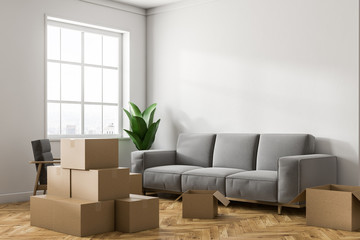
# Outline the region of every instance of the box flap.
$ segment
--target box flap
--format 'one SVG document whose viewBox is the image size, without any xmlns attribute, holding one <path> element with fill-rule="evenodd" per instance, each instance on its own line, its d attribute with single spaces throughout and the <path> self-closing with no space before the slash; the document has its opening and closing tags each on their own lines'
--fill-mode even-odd
<svg viewBox="0 0 360 240">
<path fill-rule="evenodd" d="M 174 200 L 177 201 L 181 198 L 182 198 L 183 195 L 189 193 L 190 190 L 188 190 L 186 191 L 179 196 L 179 197 Z"/>
<path fill-rule="evenodd" d="M 353 192 L 360 191 L 360 186 L 356 186 L 342 185 L 338 185 L 332 184 L 334 185 L 330 185 L 332 186 L 331 190 L 341 191 L 348 192 Z"/>
<path fill-rule="evenodd" d="M 218 191 L 217 191 L 212 195 L 215 197 L 225 206 L 228 206 L 230 202 L 225 196 Z"/>
<path fill-rule="evenodd" d="M 356 191 L 352 193 L 354 197 L 355 196 L 360 202 L 360 191 Z"/>
<path fill-rule="evenodd" d="M 306 190 L 304 190 L 299 194 L 294 198 L 294 199 L 289 202 L 289 204 L 297 203 L 298 202 L 302 202 L 306 201 Z"/>
<path fill-rule="evenodd" d="M 310 189 L 318 189 L 327 190 L 331 190 L 334 186 L 334 184 L 328 184 L 324 185 L 316 186 L 314 187 L 310 187 Z"/>
</svg>

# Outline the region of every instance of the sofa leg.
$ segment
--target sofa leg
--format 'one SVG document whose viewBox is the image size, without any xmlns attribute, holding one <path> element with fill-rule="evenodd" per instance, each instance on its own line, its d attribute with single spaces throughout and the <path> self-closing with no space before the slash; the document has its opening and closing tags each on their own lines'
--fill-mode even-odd
<svg viewBox="0 0 360 240">
<path fill-rule="evenodd" d="M 278 215 L 281 215 L 282 213 L 282 206 L 278 206 Z"/>
</svg>

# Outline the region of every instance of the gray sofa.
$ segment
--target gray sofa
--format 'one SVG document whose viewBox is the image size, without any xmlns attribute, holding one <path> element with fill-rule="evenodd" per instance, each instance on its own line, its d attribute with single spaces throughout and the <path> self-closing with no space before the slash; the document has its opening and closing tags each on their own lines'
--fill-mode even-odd
<svg viewBox="0 0 360 240">
<path fill-rule="evenodd" d="M 188 133 L 179 135 L 176 150 L 158 150 L 138 151 L 132 152 L 131 171 L 143 174 L 143 183 L 144 191 L 160 191 L 180 193 L 188 190 L 201 189 L 218 190 L 231 200 L 265 203 L 279 206 L 279 212 L 281 212 L 281 206 L 299 206 L 299 204 L 292 205 L 288 203 L 305 188 L 319 185 L 337 183 L 337 170 L 336 157 L 324 154 L 315 154 L 315 138 L 308 134 L 239 134 L 235 133 L 209 134 Z"/>
</svg>

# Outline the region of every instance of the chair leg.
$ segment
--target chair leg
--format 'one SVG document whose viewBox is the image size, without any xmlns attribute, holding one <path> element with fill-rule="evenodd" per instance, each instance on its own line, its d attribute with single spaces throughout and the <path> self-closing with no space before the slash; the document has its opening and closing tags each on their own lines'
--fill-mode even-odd
<svg viewBox="0 0 360 240">
<path fill-rule="evenodd" d="M 40 163 L 37 170 L 37 172 L 34 188 L 33 194 L 35 197 L 36 193 L 36 192 L 38 188 L 38 184 L 41 171 L 42 167 L 42 165 L 44 164 Z"/>
<path fill-rule="evenodd" d="M 278 206 L 278 215 L 281 215 L 282 213 L 282 206 Z"/>
</svg>

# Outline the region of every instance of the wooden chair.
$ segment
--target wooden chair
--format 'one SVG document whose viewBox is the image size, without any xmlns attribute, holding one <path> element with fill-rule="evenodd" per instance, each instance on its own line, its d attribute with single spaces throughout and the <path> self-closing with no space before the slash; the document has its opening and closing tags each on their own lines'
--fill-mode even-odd
<svg viewBox="0 0 360 240">
<path fill-rule="evenodd" d="M 35 164 L 35 167 L 37 172 L 34 189 L 33 194 L 34 195 L 36 195 L 37 190 L 44 190 L 44 194 L 46 194 L 47 186 L 47 166 L 53 166 L 55 162 L 56 163 L 60 163 L 59 158 L 53 158 L 53 156 L 51 152 L 51 147 L 49 139 L 43 139 L 39 140 L 36 140 L 31 142 L 35 161 L 31 161 L 28 163 L 33 164 Z"/>
</svg>

